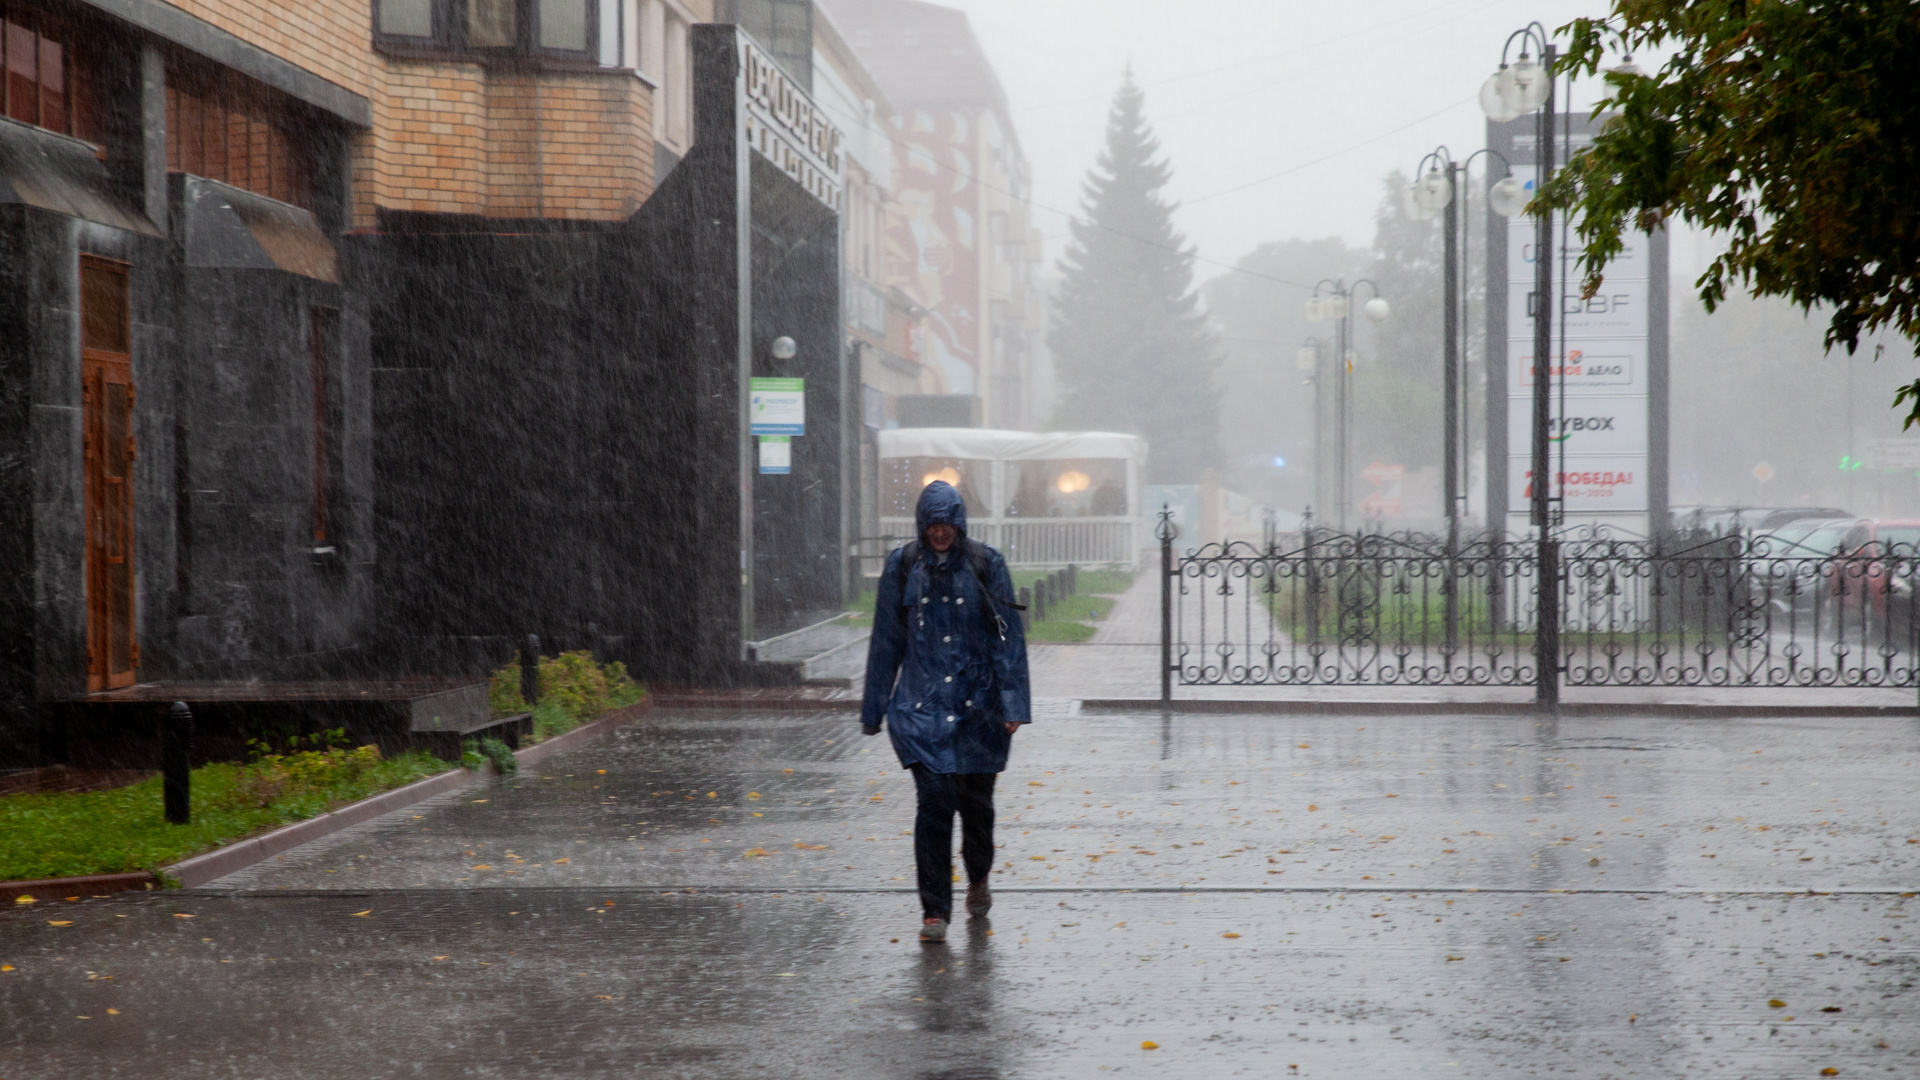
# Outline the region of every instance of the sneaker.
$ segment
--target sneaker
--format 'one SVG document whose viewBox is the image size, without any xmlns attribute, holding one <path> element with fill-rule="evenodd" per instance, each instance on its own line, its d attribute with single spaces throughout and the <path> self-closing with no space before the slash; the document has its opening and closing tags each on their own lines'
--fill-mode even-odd
<svg viewBox="0 0 1920 1080">
<path fill-rule="evenodd" d="M 987 880 L 983 878 L 969 884 L 966 899 L 966 907 L 969 914 L 975 917 L 986 917 L 992 905 L 992 898 Z"/>
<path fill-rule="evenodd" d="M 922 942 L 945 942 L 948 926 L 948 920 L 930 917 L 925 919 L 918 936 Z"/>
</svg>

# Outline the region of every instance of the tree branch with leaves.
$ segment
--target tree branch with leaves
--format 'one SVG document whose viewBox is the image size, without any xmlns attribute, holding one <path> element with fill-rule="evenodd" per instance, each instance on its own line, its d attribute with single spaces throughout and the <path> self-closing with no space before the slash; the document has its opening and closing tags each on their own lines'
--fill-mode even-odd
<svg viewBox="0 0 1920 1080">
<path fill-rule="evenodd" d="M 1594 294 L 1628 227 L 1651 232 L 1675 217 L 1728 238 L 1728 245 L 1695 283 L 1709 312 L 1737 285 L 1755 296 L 1781 296 L 1810 311 L 1816 304 L 1831 312 L 1824 343 L 1857 349 L 1861 336 L 1889 327 L 1920 347 L 1920 79 L 1920 4 L 1909 0 L 1616 0 L 1608 17 L 1575 20 L 1560 30 L 1572 39 L 1555 72 L 1600 75 L 1607 53 L 1671 49 L 1671 58 L 1655 73 L 1616 69 L 1603 72 L 1608 89 L 1593 115 L 1608 117 L 1597 137 L 1545 185 L 1535 204 L 1577 214 L 1587 297 Z M 1898 391 L 1894 404 L 1912 402 L 1907 425 L 1920 422 L 1920 379 Z"/>
</svg>

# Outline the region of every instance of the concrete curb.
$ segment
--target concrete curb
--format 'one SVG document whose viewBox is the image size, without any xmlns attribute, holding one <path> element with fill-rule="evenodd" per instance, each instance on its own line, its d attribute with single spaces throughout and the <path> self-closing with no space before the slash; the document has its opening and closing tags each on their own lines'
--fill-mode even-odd
<svg viewBox="0 0 1920 1080">
<path fill-rule="evenodd" d="M 188 889 L 197 887 L 313 840 L 431 798 L 485 781 L 485 774 L 456 769 L 369 798 L 328 813 L 182 861 L 159 871 Z M 519 765 L 527 766 L 589 742 L 647 714 L 652 703 L 645 700 L 515 753 Z"/>
<path fill-rule="evenodd" d="M 1239 699 L 1177 699 L 1166 705 L 1157 699 L 1135 699 L 1081 699 L 1081 712 L 1152 712 L 1262 714 L 1266 715 L 1451 716 L 1534 716 L 1542 710 L 1531 702 L 1382 701 L 1331 701 Z M 1914 706 L 1778 705 L 1711 705 L 1667 702 L 1661 703 L 1562 702 L 1554 712 L 1562 717 L 1626 717 L 1692 719 L 1729 719 L 1836 718 L 1851 717 L 1912 718 L 1918 710 Z"/>
<path fill-rule="evenodd" d="M 163 868 L 158 872 L 188 888 L 196 887 L 286 851 L 307 842 L 438 795 L 459 790 L 478 782 L 482 775 L 457 768 L 334 810 Z"/>
<path fill-rule="evenodd" d="M 75 895 L 91 897 L 131 890 L 153 889 L 158 883 L 152 872 L 137 872 L 4 882 L 0 882 L 0 901 L 29 895 L 37 900 L 63 899 Z"/>
<path fill-rule="evenodd" d="M 575 748 L 649 714 L 654 704 L 650 699 L 617 710 L 599 719 L 577 727 L 570 731 L 527 748 L 515 752 L 516 760 L 523 766 L 535 764 L 549 757 Z"/>
<path fill-rule="evenodd" d="M 662 695 L 655 703 L 660 709 L 689 710 L 774 710 L 797 711 L 860 711 L 862 704 L 861 698 L 830 698 L 803 692 L 789 694 L 756 692 L 696 694 L 678 693 Z"/>
</svg>

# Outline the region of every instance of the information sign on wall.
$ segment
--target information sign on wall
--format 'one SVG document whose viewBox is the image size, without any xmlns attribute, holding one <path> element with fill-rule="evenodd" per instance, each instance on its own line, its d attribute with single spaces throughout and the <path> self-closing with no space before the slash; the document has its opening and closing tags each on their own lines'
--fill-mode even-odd
<svg viewBox="0 0 1920 1080">
<path fill-rule="evenodd" d="M 754 435 L 775 435 L 796 436 L 805 435 L 804 378 L 753 377 L 750 388 L 750 433 Z"/>
<path fill-rule="evenodd" d="M 759 437 L 759 473 L 764 474 L 789 474 L 791 470 L 791 437 L 782 435 L 766 435 Z"/>
</svg>

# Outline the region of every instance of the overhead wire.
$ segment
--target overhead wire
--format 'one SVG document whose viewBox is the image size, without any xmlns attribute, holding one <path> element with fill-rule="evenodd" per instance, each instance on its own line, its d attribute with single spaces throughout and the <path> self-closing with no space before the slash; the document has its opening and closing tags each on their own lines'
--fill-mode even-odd
<svg viewBox="0 0 1920 1080">
<path fill-rule="evenodd" d="M 1344 34 L 1238 62 L 1167 77 L 1138 84 L 1141 88 L 1163 86 L 1268 63 L 1305 52 L 1309 52 L 1358 37 L 1377 34 L 1378 27 L 1368 26 Z M 1092 94 L 1015 108 L 1010 107 L 1009 112 L 1020 113 L 1031 112 L 1106 99 L 1107 94 Z M 1470 0 L 1449 0 L 1418 13 L 1415 18 L 1440 12 Z M 1482 8 L 1497 4 L 1502 0 L 1490 0 Z"/>
</svg>

